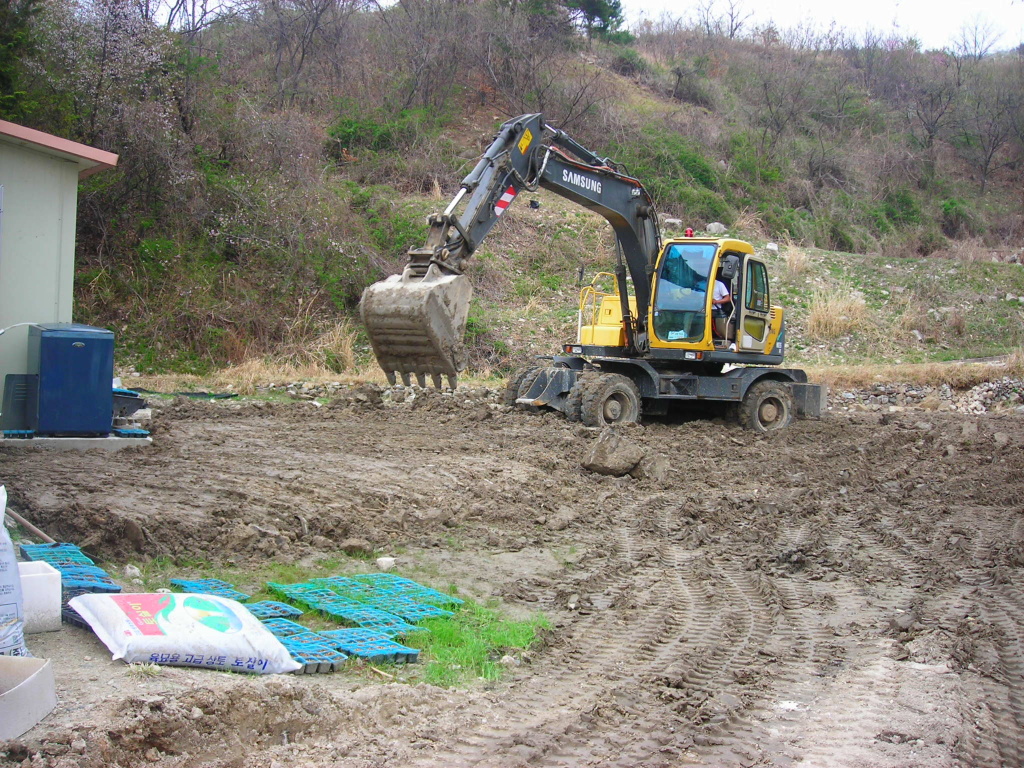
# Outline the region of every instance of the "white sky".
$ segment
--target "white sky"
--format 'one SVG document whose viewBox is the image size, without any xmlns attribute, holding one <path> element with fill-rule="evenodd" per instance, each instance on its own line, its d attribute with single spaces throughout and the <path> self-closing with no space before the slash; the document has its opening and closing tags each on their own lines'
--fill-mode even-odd
<svg viewBox="0 0 1024 768">
<path fill-rule="evenodd" d="M 999 37 L 997 49 L 1012 49 L 1024 40 L 1024 0 L 858 0 L 842 0 L 838 2 L 801 0 L 739 0 L 739 5 L 754 12 L 752 22 L 762 24 L 772 20 L 779 28 L 790 28 L 806 24 L 826 29 L 834 20 L 838 27 L 850 32 L 860 32 L 867 28 L 883 31 L 897 30 L 901 36 L 913 36 L 920 40 L 925 48 L 940 48 L 949 45 L 964 26 L 979 22 L 990 27 Z M 707 0 L 684 2 L 669 0 L 623 0 L 623 6 L 629 27 L 642 17 L 656 20 L 666 13 L 674 17 L 692 18 L 697 7 L 704 4 Z M 727 6 L 726 0 L 716 0 L 719 12 Z"/>
</svg>

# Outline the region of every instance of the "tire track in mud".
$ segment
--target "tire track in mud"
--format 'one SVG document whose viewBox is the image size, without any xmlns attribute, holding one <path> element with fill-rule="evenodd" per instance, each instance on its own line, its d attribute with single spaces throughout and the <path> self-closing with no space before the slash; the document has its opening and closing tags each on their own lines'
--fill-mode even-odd
<svg viewBox="0 0 1024 768">
<path fill-rule="evenodd" d="M 639 666 L 629 683 L 632 688 L 653 688 L 658 696 L 644 708 L 647 738 L 636 739 L 636 724 L 617 716 L 599 732 L 594 727 L 569 743 L 563 738 L 558 749 L 536 764 L 577 764 L 595 756 L 594 743 L 616 745 L 613 751 L 600 759 L 601 765 L 640 765 L 653 754 L 671 755 L 692 742 L 685 755 L 705 757 L 718 765 L 747 764 L 758 757 L 759 751 L 751 747 L 759 725 L 744 712 L 750 704 L 761 697 L 762 652 L 784 607 L 770 580 L 757 572 L 747 572 L 740 563 L 668 542 L 661 546 L 659 568 L 669 579 L 660 581 L 655 602 L 667 599 L 674 601 L 677 630 L 668 624 L 669 637 L 661 637 L 641 647 L 636 655 Z M 647 502 L 652 509 L 647 521 L 656 535 L 672 537 L 679 531 L 679 507 L 663 498 Z M 685 609 L 685 619 L 680 623 L 680 605 Z"/>
<path fill-rule="evenodd" d="M 593 726 L 613 711 L 619 716 L 629 716 L 629 701 L 618 693 L 628 691 L 628 682 L 641 660 L 672 635 L 676 614 L 684 609 L 657 597 L 665 589 L 658 583 L 663 581 L 654 568 L 623 568 L 634 559 L 636 550 L 635 532 L 629 527 L 620 530 L 612 556 L 616 562 L 606 564 L 602 575 L 586 583 L 592 588 L 603 583 L 603 593 L 611 604 L 625 603 L 627 608 L 599 610 L 575 621 L 566 637 L 545 661 L 535 666 L 529 677 L 509 687 L 490 725 L 464 737 L 443 753 L 430 755 L 421 765 L 470 765 L 557 764 L 562 759 L 552 754 L 553 763 L 543 762 L 555 749 L 562 750 L 575 732 L 587 734 L 582 740 L 588 754 L 603 752 Z M 631 608 L 637 592 L 645 598 L 643 609 Z M 626 622 L 622 614 L 638 613 L 640 624 Z M 636 651 L 637 637 L 643 647 Z"/>
<path fill-rule="evenodd" d="M 744 736 L 731 737 L 745 704 L 742 696 L 713 697 L 722 684 L 733 684 L 732 671 L 750 667 L 772 631 L 774 612 L 764 601 L 756 584 L 737 566 L 724 568 L 703 553 L 675 544 L 652 541 L 638 530 L 644 525 L 634 523 L 618 529 L 616 551 L 623 560 L 631 561 L 652 551 L 655 556 L 632 572 L 609 579 L 604 592 L 614 607 L 624 602 L 626 607 L 599 611 L 575 622 L 561 649 L 533 670 L 530 678 L 510 687 L 500 715 L 502 723 L 467 736 L 450 753 L 430 755 L 429 764 L 490 765 L 573 765 L 634 766 L 680 754 L 697 741 L 720 743 L 716 751 L 721 756 L 743 750 Z M 645 519 L 659 529 L 673 530 L 676 526 L 664 518 L 676 513 L 659 502 L 645 512 Z"/>
<path fill-rule="evenodd" d="M 959 613 L 958 633 L 967 633 L 966 641 L 971 652 L 965 661 L 970 661 L 965 679 L 968 690 L 975 694 L 969 698 L 975 704 L 967 712 L 968 719 L 975 727 L 966 729 L 964 741 L 959 745 L 958 755 L 967 766 L 1007 766 L 1024 764 L 1024 625 L 1024 593 L 1013 584 L 997 584 L 975 588 Z"/>
</svg>

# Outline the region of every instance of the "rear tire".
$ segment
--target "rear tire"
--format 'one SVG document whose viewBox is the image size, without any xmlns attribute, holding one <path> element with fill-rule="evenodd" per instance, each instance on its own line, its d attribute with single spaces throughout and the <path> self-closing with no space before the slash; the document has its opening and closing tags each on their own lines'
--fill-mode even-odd
<svg viewBox="0 0 1024 768">
<path fill-rule="evenodd" d="M 589 377 L 581 382 L 582 393 L 581 410 L 581 420 L 586 426 L 597 427 L 638 422 L 641 414 L 641 399 L 638 389 L 632 380 L 622 374 L 603 374 L 596 377 Z"/>
<path fill-rule="evenodd" d="M 791 391 L 784 383 L 770 380 L 763 380 L 755 383 L 748 390 L 738 408 L 738 419 L 741 426 L 754 432 L 765 433 L 783 429 L 791 423 L 793 416 L 793 404 Z"/>
</svg>

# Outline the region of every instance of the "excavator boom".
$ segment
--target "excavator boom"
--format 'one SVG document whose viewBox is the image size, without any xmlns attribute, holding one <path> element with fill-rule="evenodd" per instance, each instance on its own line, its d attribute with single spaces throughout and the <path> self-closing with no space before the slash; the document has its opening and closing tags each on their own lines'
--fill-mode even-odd
<svg viewBox="0 0 1024 768">
<path fill-rule="evenodd" d="M 408 385 L 413 375 L 423 387 L 428 374 L 438 388 L 444 375 L 453 389 L 457 375 L 468 364 L 463 340 L 472 290 L 463 270 L 465 263 L 521 191 L 543 187 L 603 215 L 611 224 L 616 234 L 620 265 L 616 273 L 621 295 L 628 295 L 627 269 L 632 280 L 637 306 L 636 315 L 623 318 L 630 351 L 641 355 L 647 348 L 646 320 L 654 265 L 660 248 L 660 237 L 650 196 L 638 181 L 619 172 L 610 160 L 599 157 L 561 132 L 546 125 L 541 114 L 530 114 L 506 122 L 443 213 L 431 216 L 425 246 L 410 250 L 403 273 L 371 285 L 363 293 L 360 310 L 376 358 L 392 384 L 400 378 Z M 460 214 L 455 211 L 466 200 Z"/>
</svg>

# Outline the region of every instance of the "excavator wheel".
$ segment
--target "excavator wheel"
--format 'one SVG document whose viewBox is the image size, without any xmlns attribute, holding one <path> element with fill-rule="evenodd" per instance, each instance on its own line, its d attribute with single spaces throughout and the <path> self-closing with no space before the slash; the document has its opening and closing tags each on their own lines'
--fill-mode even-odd
<svg viewBox="0 0 1024 768">
<path fill-rule="evenodd" d="M 639 421 L 641 410 L 641 398 L 636 385 L 626 376 L 619 374 L 602 374 L 596 377 L 590 377 L 581 380 L 582 396 L 580 413 L 582 422 L 587 426 L 600 427 L 617 424 L 632 423 Z"/>
<path fill-rule="evenodd" d="M 564 408 L 564 413 L 568 421 L 573 422 L 580 422 L 582 419 L 583 379 L 577 379 L 577 381 L 567 395 Z"/>
<path fill-rule="evenodd" d="M 786 385 L 777 381 L 763 380 L 755 383 L 749 388 L 738 408 L 738 419 L 741 426 L 752 431 L 763 433 L 779 430 L 789 425 L 792 420 L 794 411 L 791 391 Z"/>
<path fill-rule="evenodd" d="M 516 406 L 516 399 L 521 396 L 520 391 L 527 388 L 535 381 L 541 370 L 539 366 L 534 365 L 530 365 L 517 370 L 512 377 L 508 379 L 503 397 L 503 403 L 508 406 Z M 524 384 L 528 385 L 524 388 Z"/>
</svg>

